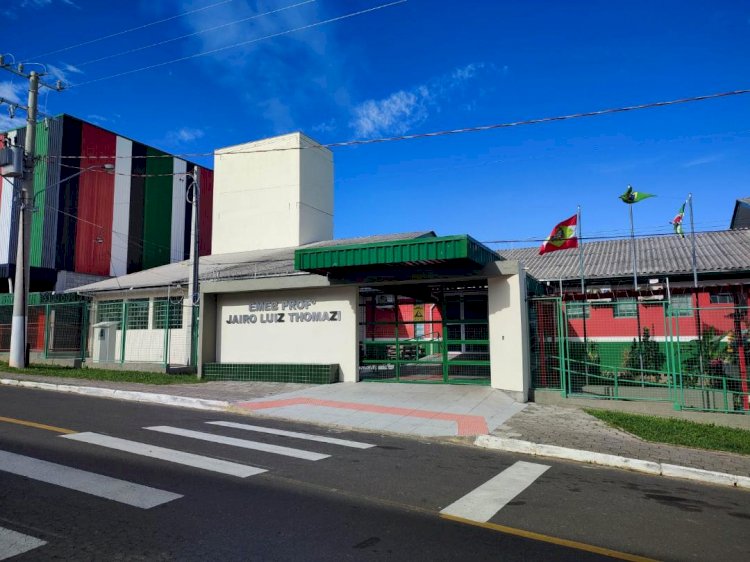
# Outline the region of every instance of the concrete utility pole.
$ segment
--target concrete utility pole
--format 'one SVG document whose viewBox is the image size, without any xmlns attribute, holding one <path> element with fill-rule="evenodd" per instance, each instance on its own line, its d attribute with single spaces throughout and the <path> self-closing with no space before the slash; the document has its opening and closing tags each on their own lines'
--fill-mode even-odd
<svg viewBox="0 0 750 562">
<path fill-rule="evenodd" d="M 200 234 L 198 222 L 200 217 L 200 168 L 195 166 L 192 173 L 192 195 L 191 250 L 190 254 L 191 260 L 191 274 L 188 285 L 188 290 L 191 306 L 191 342 L 189 364 L 197 364 L 197 350 L 194 349 L 197 339 L 195 336 L 197 332 L 198 311 L 196 309 L 199 303 L 200 298 L 199 281 L 199 242 Z"/>
<path fill-rule="evenodd" d="M 26 367 L 26 344 L 27 304 L 30 276 L 29 258 L 30 245 L 31 209 L 29 194 L 33 192 L 35 157 L 35 145 L 39 79 L 39 75 L 33 71 L 29 75 L 29 83 L 27 121 L 25 140 L 24 169 L 22 185 L 19 202 L 19 213 L 13 309 L 9 362 L 10 367 L 21 368 Z"/>
<path fill-rule="evenodd" d="M 27 114 L 22 185 L 20 194 L 18 194 L 19 210 L 15 280 L 13 284 L 14 297 L 9 362 L 10 367 L 22 368 L 26 366 L 27 304 L 30 279 L 30 247 L 32 202 L 34 193 L 35 143 L 38 106 L 38 91 L 40 86 L 59 91 L 63 90 L 63 83 L 59 80 L 53 85 L 41 81 L 39 73 L 32 71 L 27 75 L 24 71 L 24 64 L 18 64 L 16 68 L 5 62 L 4 56 L 0 55 L 0 68 L 29 80 L 28 103 L 26 107 L 16 103 L 10 103 L 12 109 L 19 108 L 24 109 Z"/>
</svg>

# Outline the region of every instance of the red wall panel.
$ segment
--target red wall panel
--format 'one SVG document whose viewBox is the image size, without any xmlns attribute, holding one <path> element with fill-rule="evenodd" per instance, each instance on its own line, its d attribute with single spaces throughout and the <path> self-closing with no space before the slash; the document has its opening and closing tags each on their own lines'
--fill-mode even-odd
<svg viewBox="0 0 750 562">
<path fill-rule="evenodd" d="M 199 224 L 200 228 L 199 256 L 211 255 L 213 198 L 213 171 L 202 168 L 200 170 L 200 187 L 201 191 Z"/>
<path fill-rule="evenodd" d="M 85 273 L 107 276 L 110 270 L 111 240 L 114 197 L 114 175 L 99 168 L 85 172 L 80 176 L 75 254 L 75 271 Z M 116 134 L 83 122 L 82 129 L 81 153 L 80 168 L 110 164 L 114 165 L 116 150 Z M 96 158 L 100 156 L 107 156 L 110 158 Z"/>
</svg>

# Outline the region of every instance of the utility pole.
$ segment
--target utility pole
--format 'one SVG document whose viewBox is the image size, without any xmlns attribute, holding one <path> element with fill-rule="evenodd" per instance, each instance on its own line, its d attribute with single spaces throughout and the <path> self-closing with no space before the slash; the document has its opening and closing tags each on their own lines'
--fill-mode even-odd
<svg viewBox="0 0 750 562">
<path fill-rule="evenodd" d="M 198 222 L 200 217 L 200 168 L 195 166 L 192 173 L 192 210 L 191 233 L 191 249 L 190 253 L 191 265 L 191 275 L 188 284 L 188 290 L 191 306 L 191 329 L 190 364 L 197 365 L 197 349 L 195 349 L 197 344 L 198 320 L 198 312 L 197 307 L 200 301 L 199 276 L 199 242 L 200 234 Z"/>
<path fill-rule="evenodd" d="M 24 171 L 19 203 L 19 213 L 13 309 L 9 362 L 9 367 L 20 368 L 26 367 L 26 341 L 28 285 L 30 280 L 30 269 L 29 265 L 30 243 L 31 211 L 29 193 L 33 193 L 33 183 L 34 179 L 36 123 L 38 98 L 39 75 L 33 70 L 29 75 L 28 107 L 24 154 Z"/>
<path fill-rule="evenodd" d="M 24 166 L 21 191 L 19 195 L 19 211 L 15 279 L 13 288 L 14 298 L 9 359 L 9 366 L 16 368 L 26 368 L 27 305 L 30 277 L 30 246 L 32 201 L 34 188 L 35 148 L 36 126 L 38 107 L 38 92 L 40 85 L 58 91 L 62 90 L 62 84 L 59 80 L 55 86 L 41 82 L 39 73 L 31 71 L 27 76 L 24 72 L 22 63 L 13 68 L 0 57 L 0 68 L 29 80 L 28 103 L 26 108 L 27 119 L 24 154 Z"/>
</svg>

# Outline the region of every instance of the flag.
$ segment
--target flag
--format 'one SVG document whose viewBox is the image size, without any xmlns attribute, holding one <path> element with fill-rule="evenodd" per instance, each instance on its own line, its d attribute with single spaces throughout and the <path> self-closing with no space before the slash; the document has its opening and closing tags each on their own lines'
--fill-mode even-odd
<svg viewBox="0 0 750 562">
<path fill-rule="evenodd" d="M 655 197 L 655 195 L 642 192 L 634 191 L 631 185 L 629 185 L 625 193 L 620 196 L 620 199 L 627 204 L 631 204 L 639 202 L 647 198 L 651 197 Z"/>
<path fill-rule="evenodd" d="M 577 214 L 556 225 L 549 236 L 542 244 L 539 251 L 539 255 L 554 251 L 578 247 L 577 228 Z"/>
<path fill-rule="evenodd" d="M 676 215 L 670 223 L 674 228 L 675 234 L 683 238 L 684 238 L 683 225 L 683 221 L 685 209 L 685 203 L 683 203 Z"/>
</svg>

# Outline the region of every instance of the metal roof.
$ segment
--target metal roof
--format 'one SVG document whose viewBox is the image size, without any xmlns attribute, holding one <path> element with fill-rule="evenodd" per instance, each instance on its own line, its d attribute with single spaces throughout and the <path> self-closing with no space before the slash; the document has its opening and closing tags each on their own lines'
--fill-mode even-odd
<svg viewBox="0 0 750 562">
<path fill-rule="evenodd" d="M 261 250 L 202 256 L 199 265 L 199 276 L 202 281 L 257 278 L 284 275 L 305 274 L 294 270 L 294 254 L 297 247 Z M 183 285 L 187 284 L 191 269 L 190 260 L 185 260 L 146 270 L 77 287 L 66 292 L 93 293 L 107 291 L 156 288 L 172 285 Z M 405 233 L 352 238 L 312 243 L 300 247 L 306 248 L 375 243 L 436 236 L 431 230 Z"/>
<path fill-rule="evenodd" d="M 384 265 L 405 265 L 409 266 L 435 264 L 458 260 L 466 260 L 482 266 L 499 259 L 496 253 L 467 235 L 403 239 L 346 245 L 337 245 L 330 247 L 300 248 L 295 253 L 295 268 L 302 271 L 325 272 L 336 269 L 379 266 Z"/>
<path fill-rule="evenodd" d="M 696 255 L 697 269 L 699 273 L 750 272 L 750 230 L 725 230 L 727 231 L 696 233 Z M 661 236 L 636 239 L 638 258 L 638 275 L 692 274 L 691 237 Z M 578 251 L 573 249 L 558 251 L 539 256 L 537 247 L 497 251 L 503 258 L 522 262 L 530 275 L 541 281 L 580 279 Z M 632 276 L 631 239 L 619 239 L 606 241 L 586 243 L 584 247 L 585 275 L 587 279 L 626 278 Z"/>
</svg>

